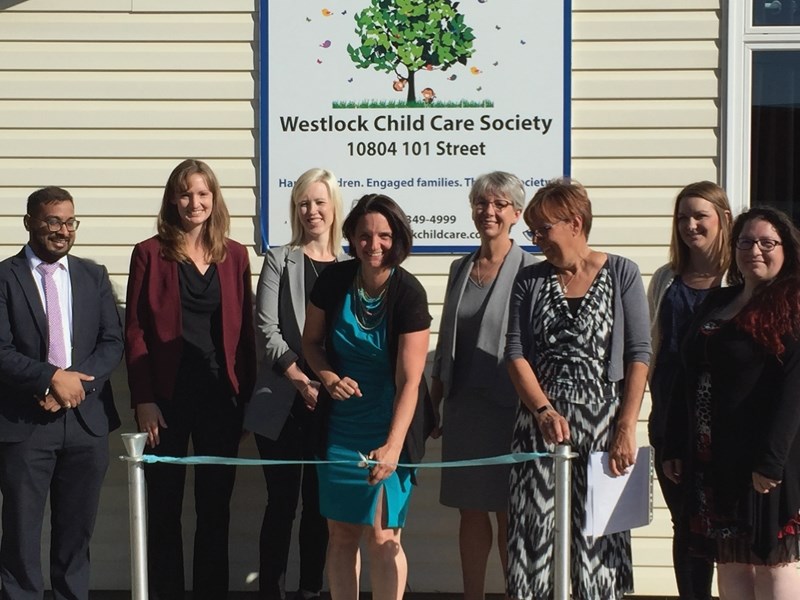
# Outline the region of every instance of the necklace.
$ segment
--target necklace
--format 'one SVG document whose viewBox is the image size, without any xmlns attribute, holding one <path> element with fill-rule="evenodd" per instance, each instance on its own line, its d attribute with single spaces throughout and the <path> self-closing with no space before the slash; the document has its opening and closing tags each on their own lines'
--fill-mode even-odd
<svg viewBox="0 0 800 600">
<path fill-rule="evenodd" d="M 316 280 L 319 276 L 319 272 L 316 265 L 316 261 L 307 254 L 303 254 L 308 261 L 314 273 Z M 326 261 L 319 261 L 322 265 L 326 266 L 332 262 Z M 333 263 L 338 263 L 338 257 L 334 257 Z"/>
<path fill-rule="evenodd" d="M 475 282 L 480 288 L 484 288 L 484 282 L 492 281 L 498 269 L 496 268 L 490 268 L 489 272 L 482 274 L 480 267 L 480 257 L 475 262 Z M 489 262 L 490 266 L 494 267 L 493 263 L 487 259 L 487 262 Z M 499 263 L 497 263 L 498 267 L 502 264 L 503 260 Z"/>
<path fill-rule="evenodd" d="M 387 311 L 388 304 L 385 300 L 388 284 L 395 269 L 391 270 L 389 276 L 379 289 L 377 296 L 371 296 L 366 292 L 360 267 L 357 276 L 353 282 L 351 293 L 354 312 L 358 324 L 366 331 L 371 331 L 378 327 L 383 321 Z"/>
<path fill-rule="evenodd" d="M 563 274 L 559 273 L 557 275 L 557 279 L 562 291 L 562 294 L 566 296 L 568 290 L 568 286 L 570 285 L 577 275 L 577 271 L 571 275 L 568 281 L 564 281 Z"/>
</svg>

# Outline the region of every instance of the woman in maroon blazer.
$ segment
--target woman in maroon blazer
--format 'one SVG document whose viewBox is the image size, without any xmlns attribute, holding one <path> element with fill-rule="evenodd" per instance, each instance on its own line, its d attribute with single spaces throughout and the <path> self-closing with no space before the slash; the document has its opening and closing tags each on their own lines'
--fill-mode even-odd
<svg viewBox="0 0 800 600">
<path fill-rule="evenodd" d="M 140 431 L 148 433 L 149 453 L 167 456 L 186 456 L 190 438 L 195 455 L 236 457 L 242 426 L 242 405 L 250 396 L 254 385 L 255 355 L 249 258 L 245 247 L 227 238 L 229 215 L 216 177 L 207 164 L 196 160 L 185 160 L 174 169 L 167 182 L 158 219 L 158 235 L 136 245 L 132 255 L 127 295 L 126 332 L 126 357 L 132 401 Z M 148 491 L 148 540 L 150 599 L 184 598 L 181 514 L 186 467 L 153 463 L 145 468 Z M 235 477 L 234 466 L 196 466 L 195 471 L 195 502 L 197 521 L 194 549 L 193 582 L 194 598 L 222 599 L 227 597 L 229 504 Z"/>
</svg>

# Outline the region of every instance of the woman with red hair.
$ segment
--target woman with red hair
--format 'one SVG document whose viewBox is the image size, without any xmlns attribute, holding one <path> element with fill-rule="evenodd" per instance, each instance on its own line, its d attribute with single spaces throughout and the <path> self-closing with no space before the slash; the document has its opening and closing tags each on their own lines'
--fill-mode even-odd
<svg viewBox="0 0 800 600">
<path fill-rule="evenodd" d="M 731 250 L 735 258 L 727 278 L 731 287 L 714 290 L 700 309 L 683 343 L 683 361 L 669 413 L 663 468 L 666 476 L 687 489 L 682 522 L 686 528 L 691 552 L 717 562 L 720 600 L 794 599 L 800 597 L 800 583 L 794 563 L 799 560 L 800 517 L 800 233 L 785 214 L 770 208 L 754 208 L 740 215 L 733 225 Z"/>
</svg>

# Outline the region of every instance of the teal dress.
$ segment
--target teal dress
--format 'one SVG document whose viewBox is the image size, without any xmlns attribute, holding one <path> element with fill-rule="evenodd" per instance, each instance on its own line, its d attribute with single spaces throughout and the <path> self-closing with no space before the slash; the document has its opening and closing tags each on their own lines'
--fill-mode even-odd
<svg viewBox="0 0 800 600">
<path fill-rule="evenodd" d="M 393 414 L 396 389 L 387 341 L 385 319 L 374 329 L 364 330 L 355 318 L 352 303 L 352 294 L 347 293 L 333 328 L 332 337 L 334 368 L 340 376 L 347 376 L 358 382 L 362 397 L 354 396 L 344 401 L 333 401 L 327 429 L 327 458 L 331 461 L 356 461 L 349 464 L 318 464 L 320 495 L 320 513 L 329 519 L 355 524 L 372 525 L 380 489 L 384 492 L 387 527 L 404 527 L 412 486 L 412 469 L 400 467 L 389 477 L 375 486 L 367 483 L 368 471 L 354 463 L 359 461 L 359 451 L 366 456 L 386 442 Z"/>
</svg>

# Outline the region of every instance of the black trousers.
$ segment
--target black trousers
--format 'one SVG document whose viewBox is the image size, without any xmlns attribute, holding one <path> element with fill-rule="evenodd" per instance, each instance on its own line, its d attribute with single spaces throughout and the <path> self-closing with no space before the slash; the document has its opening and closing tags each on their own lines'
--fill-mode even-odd
<svg viewBox="0 0 800 600">
<path fill-rule="evenodd" d="M 191 439 L 194 455 L 232 457 L 237 456 L 242 427 L 242 412 L 224 386 L 199 379 L 193 383 L 185 382 L 173 402 L 160 407 L 168 427 L 160 429 L 160 444 L 148 452 L 162 456 L 185 457 Z M 148 523 L 148 566 L 150 600 L 183 600 L 185 591 L 183 546 L 181 518 L 186 470 L 184 465 L 146 464 Z M 197 465 L 194 472 L 194 492 L 196 519 L 193 564 L 193 595 L 195 599 L 221 600 L 227 598 L 229 575 L 228 554 L 230 510 L 229 506 L 235 479 L 235 466 Z"/>
<path fill-rule="evenodd" d="M 299 532 L 300 570 L 299 589 L 314 592 L 321 590 L 328 538 L 327 521 L 319 513 L 319 494 L 316 470 L 313 465 L 280 465 L 263 467 L 268 496 L 260 537 L 260 582 L 259 597 L 265 600 L 281 600 L 281 584 L 286 572 L 292 529 L 299 498 L 302 492 L 302 508 Z M 296 403 L 277 440 L 273 441 L 259 435 L 255 436 L 261 458 L 287 460 L 313 459 L 315 442 L 311 433 L 311 413 Z"/>
<path fill-rule="evenodd" d="M 39 600 L 43 597 L 44 587 L 41 565 L 41 533 L 48 493 L 50 497 L 51 522 L 50 577 L 54 600 L 88 599 L 90 573 L 89 546 L 95 523 L 102 484 L 109 462 L 108 435 L 94 436 L 84 428 L 76 411 L 61 410 L 45 424 L 37 425 L 30 437 L 23 441 L 0 443 L 0 491 L 2 495 L 2 543 L 0 547 L 0 579 L 2 586 L 0 597 L 4 600 Z"/>
<path fill-rule="evenodd" d="M 655 469 L 660 486 L 672 518 L 674 534 L 673 539 L 673 563 L 680 600 L 712 600 L 711 590 L 714 568 L 713 563 L 703 558 L 690 555 L 687 528 L 680 523 L 684 500 L 683 486 L 676 485 L 665 476 L 662 467 L 662 452 L 660 447 L 655 447 Z"/>
</svg>

